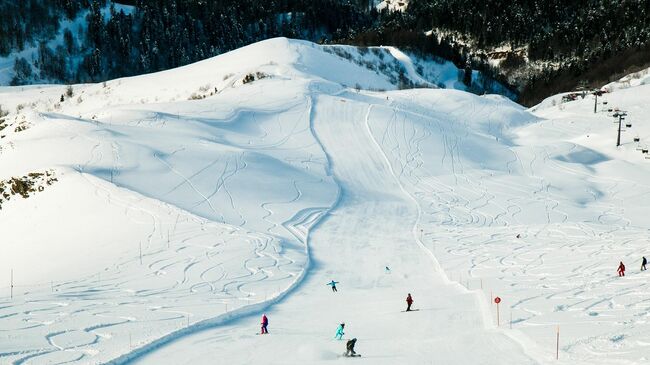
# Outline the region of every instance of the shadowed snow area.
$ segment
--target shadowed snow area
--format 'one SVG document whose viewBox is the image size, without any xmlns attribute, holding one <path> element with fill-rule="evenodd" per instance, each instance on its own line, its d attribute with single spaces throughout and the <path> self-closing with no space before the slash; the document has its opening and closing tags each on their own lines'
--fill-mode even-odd
<svg viewBox="0 0 650 365">
<path fill-rule="evenodd" d="M 75 85 L 70 98 L 62 86 L 0 88 L 2 105 L 12 111 L 0 123 L 0 182 L 35 172 L 53 171 L 58 180 L 25 198 L 15 197 L 0 204 L 1 242 L 0 364 L 211 364 L 290 363 L 311 364 L 361 362 L 369 364 L 633 364 L 646 362 L 650 342 L 645 272 L 637 272 L 650 228 L 645 216 L 650 198 L 648 162 L 640 152 L 650 131 L 639 119 L 650 111 L 644 100 L 650 89 L 644 85 L 614 92 L 605 99 L 629 111 L 634 125 L 620 148 L 614 148 L 614 125 L 606 113 L 593 114 L 593 101 L 587 99 L 557 106 L 546 103 L 531 112 L 498 95 L 478 96 L 455 90 L 431 89 L 398 90 L 393 74 L 376 71 L 347 58 L 361 56 L 354 47 L 321 46 L 301 41 L 273 39 L 174 70 L 91 85 Z M 360 359 L 341 358 L 346 342 L 334 339 L 335 328 L 345 321 L 345 339 L 356 338 Z M 375 52 L 398 55 L 387 63 L 401 62 L 414 82 L 422 82 L 405 53 L 381 50 L 363 54 L 367 62 Z M 262 312 L 270 318 L 269 335 L 257 335 Z M 622 259 L 629 267 L 628 277 L 618 278 L 614 271 Z M 416 312 L 404 313 L 406 293 L 412 293 Z M 555 360 L 556 326 L 561 325 L 560 361 Z M 492 299 L 501 296 L 499 323 Z M 339 281 L 336 294 L 326 283 Z M 633 144 L 631 132 L 642 141 Z"/>
<path fill-rule="evenodd" d="M 591 165 L 600 163 L 610 160 L 607 156 L 596 151 L 576 145 L 572 145 L 571 150 L 567 153 L 554 156 L 558 160 L 565 162 L 573 163 L 583 165 Z"/>
</svg>

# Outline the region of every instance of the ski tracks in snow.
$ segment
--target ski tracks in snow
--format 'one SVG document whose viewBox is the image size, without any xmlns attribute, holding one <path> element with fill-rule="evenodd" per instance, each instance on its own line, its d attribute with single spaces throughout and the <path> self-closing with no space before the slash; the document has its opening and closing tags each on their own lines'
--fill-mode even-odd
<svg viewBox="0 0 650 365">
<path fill-rule="evenodd" d="M 125 194 L 109 182 L 123 180 L 120 142 L 87 137 L 94 141 L 88 160 L 77 168 L 84 178 L 107 203 L 121 207 L 131 220 L 152 227 L 142 245 L 142 266 L 137 254 L 138 242 L 134 242 L 130 252 L 125 252 L 122 261 L 88 277 L 38 286 L 16 295 L 29 299 L 26 303 L 6 302 L 0 308 L 0 317 L 10 335 L 43 340 L 27 347 L 4 346 L 0 353 L 0 361 L 14 364 L 47 363 L 103 362 L 118 357 L 114 363 L 123 363 L 171 339 L 220 324 L 278 301 L 300 283 L 309 264 L 308 236 L 310 228 L 318 222 L 330 208 L 325 206 L 308 207 L 321 198 L 313 195 L 315 187 L 331 184 L 318 176 L 317 168 L 329 169 L 326 156 L 317 157 L 319 145 L 313 141 L 305 154 L 297 141 L 304 141 L 304 133 L 311 133 L 311 99 L 305 98 L 303 103 L 288 105 L 289 117 L 265 124 L 269 129 L 260 135 L 261 140 L 250 139 L 238 156 L 224 162 L 218 158 L 189 175 L 180 171 L 165 157 L 153 151 L 152 157 L 181 179 L 181 183 L 166 192 L 172 195 L 181 184 L 190 187 L 213 214 L 224 217 L 222 207 L 212 204 L 216 195 L 223 192 L 233 212 L 242 208 L 226 183 L 250 166 L 246 151 L 264 151 L 279 158 L 286 153 L 286 163 L 308 172 L 303 179 L 293 179 L 287 187 L 286 198 L 259 202 L 261 222 L 265 222 L 266 230 L 258 232 L 242 227 L 233 227 L 207 221 L 160 202 L 156 202 L 141 196 Z M 208 191 L 194 182 L 197 177 L 213 170 L 220 163 L 221 173 L 213 177 L 214 188 Z M 110 157 L 112 164 L 104 182 L 82 172 L 92 173 Z M 250 217 L 239 211 L 240 225 L 246 226 Z M 155 128 L 168 128 L 171 123 L 156 123 Z M 291 110 L 303 106 L 302 112 L 292 114 Z M 275 141 L 267 142 L 273 135 L 282 136 Z M 57 301 L 65 304 L 52 306 L 48 301 Z M 231 124 L 242 114 L 236 111 Z"/>
</svg>

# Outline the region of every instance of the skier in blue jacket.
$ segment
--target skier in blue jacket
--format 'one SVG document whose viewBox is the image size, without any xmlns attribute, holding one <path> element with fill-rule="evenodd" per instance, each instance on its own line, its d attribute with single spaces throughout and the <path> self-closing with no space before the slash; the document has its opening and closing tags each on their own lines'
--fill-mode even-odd
<svg viewBox="0 0 650 365">
<path fill-rule="evenodd" d="M 333 280 L 329 283 L 325 285 L 330 285 L 331 287 L 333 292 L 337 292 L 336 284 L 340 283 L 338 282 L 336 282 Z"/>
<path fill-rule="evenodd" d="M 338 327 L 335 335 L 335 339 L 342 340 L 342 336 L 344 335 L 344 331 L 345 323 L 341 323 Z"/>
</svg>

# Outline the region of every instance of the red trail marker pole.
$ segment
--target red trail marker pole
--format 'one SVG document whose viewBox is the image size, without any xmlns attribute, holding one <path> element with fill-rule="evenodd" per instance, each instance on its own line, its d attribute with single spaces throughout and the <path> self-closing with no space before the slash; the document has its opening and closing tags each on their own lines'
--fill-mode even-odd
<svg viewBox="0 0 650 365">
<path fill-rule="evenodd" d="M 500 326 L 500 320 L 499 305 L 500 301 L 501 303 L 501 298 L 497 296 L 497 297 L 494 298 L 494 302 L 496 303 L 497 309 L 497 326 Z"/>
</svg>

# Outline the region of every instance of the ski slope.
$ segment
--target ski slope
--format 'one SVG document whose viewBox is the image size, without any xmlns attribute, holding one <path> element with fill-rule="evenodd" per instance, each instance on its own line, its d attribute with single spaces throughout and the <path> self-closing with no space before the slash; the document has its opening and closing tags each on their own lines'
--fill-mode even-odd
<svg viewBox="0 0 650 365">
<path fill-rule="evenodd" d="M 357 52 L 352 47 L 320 46 L 300 41 L 275 38 L 179 69 L 92 85 L 74 85 L 74 95 L 60 102 L 63 86 L 0 88 L 3 109 L 10 110 L 0 134 L 0 182 L 41 171 L 52 171 L 58 180 L 35 190 L 27 199 L 14 195 L 0 206 L 3 235 L 0 280 L 15 286 L 0 288 L 0 364 L 142 364 L 285 363 L 454 364 L 634 364 L 647 362 L 648 330 L 645 273 L 637 271 L 650 228 L 644 217 L 650 199 L 648 161 L 639 150 L 650 137 L 650 128 L 642 124 L 650 88 L 646 84 L 618 90 L 606 96 L 607 103 L 629 111 L 632 127 L 625 132 L 621 148 L 615 148 L 615 127 L 607 112 L 593 113 L 593 101 L 588 99 L 562 104 L 550 100 L 529 111 L 498 95 L 478 96 L 455 90 L 433 89 L 398 90 L 393 74 L 366 68 L 345 55 Z M 358 338 L 359 359 L 341 358 L 346 342 L 332 339 L 340 322 L 346 322 L 346 338 Z M 424 82 L 405 54 L 391 48 L 389 63 L 401 62 L 415 84 Z M 270 317 L 269 335 L 258 336 L 261 313 Z M 414 296 L 416 312 L 404 313 L 407 292 Z M 628 267 L 628 276 L 618 279 L 615 270 L 621 259 Z M 559 361 L 554 360 L 557 326 L 561 329 Z M 491 299 L 501 296 L 499 323 Z M 336 294 L 326 284 L 333 279 L 340 283 Z"/>
</svg>

